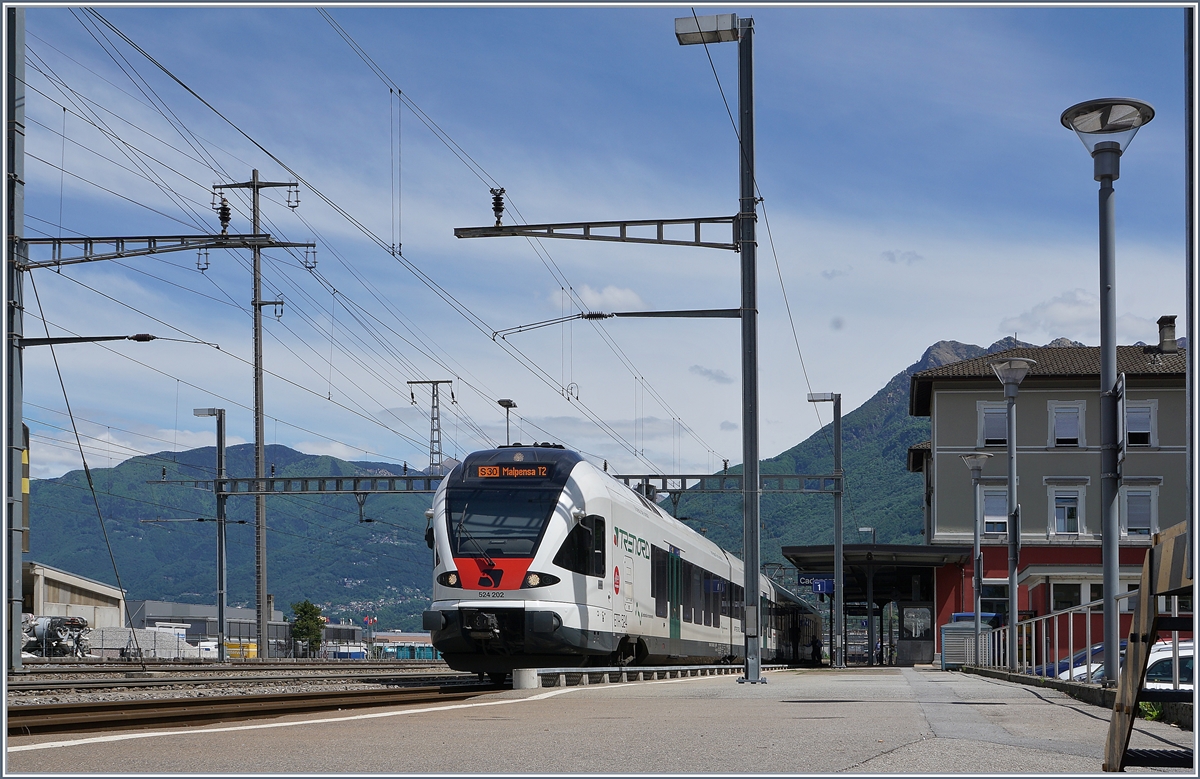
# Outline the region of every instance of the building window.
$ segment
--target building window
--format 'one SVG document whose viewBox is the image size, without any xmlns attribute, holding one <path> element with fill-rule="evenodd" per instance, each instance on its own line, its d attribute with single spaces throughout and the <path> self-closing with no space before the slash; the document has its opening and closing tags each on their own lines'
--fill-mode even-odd
<svg viewBox="0 0 1200 779">
<path fill-rule="evenodd" d="M 1005 446 L 1007 442 L 1007 410 L 1006 403 L 1001 402 L 977 401 L 978 421 L 977 446 Z"/>
<path fill-rule="evenodd" d="M 1084 431 L 1084 417 L 1085 403 L 1081 401 L 1049 401 L 1048 405 L 1049 417 L 1049 435 L 1048 446 L 1057 447 L 1082 447 L 1086 446 Z"/>
<path fill-rule="evenodd" d="M 1048 525 L 1047 532 L 1051 535 L 1076 535 L 1086 533 L 1085 520 L 1085 487 L 1079 486 L 1063 487 L 1060 482 L 1060 486 L 1047 486 L 1048 502 Z M 1084 481 L 1081 479 L 1071 479 L 1071 481 Z"/>
<path fill-rule="evenodd" d="M 1064 533 L 1077 534 L 1079 530 L 1078 512 L 1079 506 L 1079 497 L 1078 492 L 1061 491 L 1054 494 L 1055 533 Z"/>
<path fill-rule="evenodd" d="M 1082 585 L 1078 583 L 1054 583 L 1052 586 L 1052 611 L 1058 611 L 1082 605 L 1081 597 Z"/>
<path fill-rule="evenodd" d="M 980 602 L 982 614 L 1000 614 L 1002 620 L 1006 621 L 1008 610 L 1008 584 L 990 584 L 986 583 L 982 586 Z"/>
<path fill-rule="evenodd" d="M 983 489 L 982 513 L 983 533 L 997 533 L 1002 534 L 1007 532 L 1007 489 Z"/>
<path fill-rule="evenodd" d="M 1153 488 L 1123 488 L 1121 517 L 1122 531 L 1129 536 L 1150 536 L 1157 531 L 1157 490 Z"/>
<path fill-rule="evenodd" d="M 1126 444 L 1129 447 L 1152 447 L 1158 445 L 1157 436 L 1157 400 L 1125 403 Z"/>
</svg>

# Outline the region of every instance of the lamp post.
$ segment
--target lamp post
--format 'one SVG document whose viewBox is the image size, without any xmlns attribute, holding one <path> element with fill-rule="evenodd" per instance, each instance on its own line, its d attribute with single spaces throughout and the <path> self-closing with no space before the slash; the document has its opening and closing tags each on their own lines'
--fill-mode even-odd
<svg viewBox="0 0 1200 779">
<path fill-rule="evenodd" d="M 741 257 L 741 304 L 740 308 L 742 355 L 744 558 L 744 608 L 745 672 L 738 682 L 762 683 L 766 681 L 761 675 L 761 622 L 758 574 L 760 550 L 759 505 L 760 491 L 759 468 L 757 354 L 756 210 L 754 152 L 753 58 L 753 18 L 738 18 L 736 14 L 723 14 L 698 17 L 694 15 L 675 19 L 675 33 L 680 45 L 704 44 L 736 41 L 738 45 L 739 117 L 739 212 L 734 223 L 734 236 Z"/>
<path fill-rule="evenodd" d="M 1017 571 L 1020 542 L 1020 518 L 1016 487 L 1016 419 L 1015 404 L 1019 385 L 1036 361 L 1027 358 L 1013 357 L 991 362 L 991 366 L 1004 387 L 1004 395 L 1007 402 L 1006 415 L 1007 426 L 1006 443 L 1008 466 L 1007 493 L 1007 513 L 1009 586 L 1009 601 L 1008 670 L 1017 670 L 1017 618 L 1019 610 L 1017 592 Z"/>
<path fill-rule="evenodd" d="M 808 402 L 831 402 L 833 406 L 833 473 L 838 480 L 837 489 L 834 494 L 834 588 L 831 618 L 831 636 L 830 655 L 831 667 L 845 668 L 845 659 L 842 643 L 844 611 L 843 584 L 843 530 L 842 501 L 843 491 L 841 415 L 841 395 L 837 393 L 810 393 L 807 397 Z"/>
<path fill-rule="evenodd" d="M 225 510 L 227 497 L 222 480 L 226 478 L 225 459 L 225 408 L 198 408 L 193 411 L 195 417 L 216 417 L 216 480 L 213 485 L 216 497 L 217 552 L 217 608 L 218 638 L 218 660 L 222 663 L 226 661 L 226 602 L 227 598 L 226 577 L 226 541 L 225 534 L 226 514 Z"/>
<path fill-rule="evenodd" d="M 876 637 L 874 613 L 875 609 L 873 586 L 874 569 L 873 564 L 873 551 L 869 551 L 866 556 L 867 560 L 867 624 L 868 634 L 867 639 L 868 665 L 874 666 L 878 655 L 875 650 Z M 876 531 L 874 527 L 858 527 L 858 533 L 871 533 L 871 543 L 873 548 L 876 541 Z"/>
<path fill-rule="evenodd" d="M 973 507 L 973 577 L 974 643 L 974 663 L 980 665 L 981 611 L 982 563 L 980 546 L 981 522 L 979 503 L 979 486 L 984 466 L 992 456 L 990 453 L 961 454 L 962 461 L 970 470 L 972 477 Z"/>
<path fill-rule="evenodd" d="M 1116 352 L 1115 253 L 1115 205 L 1112 182 L 1119 178 L 1119 159 L 1140 127 L 1154 119 L 1154 108 L 1142 101 L 1124 98 L 1105 98 L 1080 103 L 1065 110 L 1060 119 L 1064 127 L 1074 130 L 1094 160 L 1094 179 L 1099 182 L 1100 350 L 1102 558 L 1104 614 L 1104 662 L 1106 678 L 1115 683 L 1118 677 L 1119 629 L 1116 597 L 1119 577 L 1119 539 L 1117 454 L 1119 422 L 1118 413 Z"/>
<path fill-rule="evenodd" d="M 509 421 L 510 409 L 517 408 L 517 404 L 512 399 L 501 399 L 497 401 L 499 405 L 505 408 L 506 412 L 506 445 L 511 445 Z"/>
</svg>

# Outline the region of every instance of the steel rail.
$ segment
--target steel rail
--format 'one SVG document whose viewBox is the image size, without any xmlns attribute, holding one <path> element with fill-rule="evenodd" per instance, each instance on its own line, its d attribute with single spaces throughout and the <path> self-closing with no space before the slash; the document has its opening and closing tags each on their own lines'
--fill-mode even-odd
<svg viewBox="0 0 1200 779">
<path fill-rule="evenodd" d="M 456 686 L 224 696 L 197 698 L 193 697 L 69 703 L 20 705 L 7 707 L 7 731 L 9 736 L 89 730 L 107 730 L 176 725 L 276 716 L 324 710 L 380 706 L 410 705 L 463 700 L 484 693 L 499 690 L 500 686 L 475 684 Z"/>
<path fill-rule="evenodd" d="M 158 660 L 142 662 L 137 660 L 100 660 L 93 662 L 82 662 L 77 659 L 57 658 L 49 660 L 25 658 L 22 674 L 9 674 L 9 680 L 42 674 L 56 674 L 125 673 L 145 671 L 164 672 L 218 672 L 236 670 L 247 672 L 274 671 L 329 671 L 337 669 L 354 670 L 383 670 L 404 668 L 447 667 L 443 660 L 407 659 L 383 661 L 341 660 L 322 660 L 281 663 L 269 663 L 252 660 L 234 660 L 222 664 L 213 660 L 192 659 L 163 661 Z"/>
<path fill-rule="evenodd" d="M 192 676 L 168 676 L 147 678 L 133 677 L 120 677 L 73 679 L 10 679 L 6 688 L 11 691 L 54 691 L 68 689 L 100 689 L 167 686 L 172 685 L 206 685 L 237 684 L 334 682 L 412 685 L 417 684 L 460 683 L 465 680 L 474 681 L 477 675 L 457 672 L 423 673 L 363 673 L 346 672 L 334 673 L 282 675 Z"/>
</svg>

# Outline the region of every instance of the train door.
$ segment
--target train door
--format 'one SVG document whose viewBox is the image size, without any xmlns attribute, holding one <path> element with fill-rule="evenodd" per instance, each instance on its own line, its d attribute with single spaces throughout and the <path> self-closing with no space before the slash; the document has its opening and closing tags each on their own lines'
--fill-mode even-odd
<svg viewBox="0 0 1200 779">
<path fill-rule="evenodd" d="M 673 549 L 667 557 L 667 592 L 669 607 L 669 628 L 670 632 L 669 655 L 674 656 L 682 656 L 681 623 L 682 595 L 682 562 L 677 550 Z"/>
<path fill-rule="evenodd" d="M 635 596 L 634 579 L 634 562 L 631 556 L 625 555 L 620 566 L 620 589 L 617 602 L 614 606 L 614 611 L 623 611 L 627 616 L 631 616 L 634 611 Z"/>
</svg>

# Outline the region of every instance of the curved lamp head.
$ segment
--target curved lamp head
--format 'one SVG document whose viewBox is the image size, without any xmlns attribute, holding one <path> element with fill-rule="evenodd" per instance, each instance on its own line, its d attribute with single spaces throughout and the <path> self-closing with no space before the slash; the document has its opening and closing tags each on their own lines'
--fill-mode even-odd
<svg viewBox="0 0 1200 779">
<path fill-rule="evenodd" d="M 968 454 L 960 455 L 966 466 L 973 472 L 982 469 L 993 455 L 989 453 L 974 453 Z"/>
<path fill-rule="evenodd" d="M 1019 357 L 1010 357 L 1002 360 L 998 360 L 990 363 L 998 379 L 1005 385 L 1019 385 L 1023 380 L 1032 366 L 1036 364 L 1035 360 Z"/>
<path fill-rule="evenodd" d="M 1064 127 L 1074 130 L 1090 154 L 1094 154 L 1099 144 L 1108 142 L 1116 143 L 1120 153 L 1125 150 L 1139 128 L 1153 119 L 1155 113 L 1153 107 L 1143 101 L 1127 98 L 1103 98 L 1083 102 L 1066 109 L 1061 116 L 1060 120 Z"/>
</svg>

